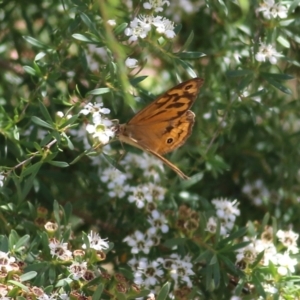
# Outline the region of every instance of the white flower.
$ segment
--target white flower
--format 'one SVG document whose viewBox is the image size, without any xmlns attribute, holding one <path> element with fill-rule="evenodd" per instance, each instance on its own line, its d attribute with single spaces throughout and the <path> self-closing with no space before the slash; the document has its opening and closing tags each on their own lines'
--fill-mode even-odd
<svg viewBox="0 0 300 300">
<path fill-rule="evenodd" d="M 246 183 L 246 185 L 242 188 L 242 192 L 247 195 L 250 200 L 252 200 L 253 204 L 258 205 L 256 206 L 262 205 L 263 201 L 263 200 L 267 200 L 270 195 L 270 193 L 266 187 L 261 179 L 259 179 L 252 183 Z"/>
<path fill-rule="evenodd" d="M 57 240 L 53 238 L 54 239 L 51 239 L 49 244 L 50 252 L 51 255 L 54 256 L 58 257 L 59 259 L 67 261 L 72 259 L 72 253 L 69 249 L 68 251 L 68 243 L 64 243 Z"/>
<path fill-rule="evenodd" d="M 215 233 L 217 228 L 217 219 L 214 217 L 210 217 L 207 223 L 206 228 L 205 230 L 211 233 Z"/>
<path fill-rule="evenodd" d="M 124 185 L 125 182 L 127 178 L 125 174 L 121 172 L 117 169 L 110 167 L 105 169 L 102 171 L 101 169 L 99 172 L 100 180 L 105 183 L 107 182 L 108 184 L 108 188 L 110 189 L 114 189 L 115 186 Z"/>
<path fill-rule="evenodd" d="M 165 223 L 167 223 L 167 220 L 165 216 L 156 210 L 153 210 L 151 213 L 151 217 L 148 218 L 148 221 L 150 225 L 151 225 L 153 229 L 149 231 L 153 234 L 155 234 L 158 229 L 160 229 L 162 233 L 167 233 L 169 230 L 169 226 Z"/>
<path fill-rule="evenodd" d="M 100 143 L 104 145 L 108 143 L 111 138 L 115 136 L 115 132 L 111 126 L 112 126 L 112 122 L 108 120 L 102 120 L 102 123 L 90 124 L 89 123 L 86 127 L 86 131 L 90 134 L 91 134 L 93 138 L 98 139 Z"/>
<path fill-rule="evenodd" d="M 115 133 L 114 127 L 112 122 L 106 118 L 102 116 L 110 113 L 110 109 L 103 107 L 103 103 L 89 103 L 80 111 L 80 115 L 81 114 L 87 115 L 92 114 L 92 123 L 88 124 L 86 127 L 86 131 L 90 134 L 91 134 L 93 138 L 98 139 L 100 143 L 104 145 L 108 143 L 111 138 L 114 137 Z"/>
<path fill-rule="evenodd" d="M 156 28 L 156 31 L 161 34 L 164 34 L 167 38 L 171 39 L 175 37 L 174 27 L 174 23 L 168 19 L 167 18 L 163 18 L 160 16 L 156 16 L 153 22 L 153 24 Z"/>
<path fill-rule="evenodd" d="M 84 106 L 84 108 L 78 113 L 81 113 L 85 115 L 88 115 L 89 113 L 104 114 L 109 114 L 110 112 L 111 111 L 107 108 L 102 108 L 103 104 L 104 103 L 89 103 Z"/>
<path fill-rule="evenodd" d="M 159 278 L 161 278 L 163 274 L 163 270 L 161 269 L 161 265 L 157 260 L 153 261 L 149 261 L 144 259 L 145 260 L 140 261 L 139 265 L 138 270 L 142 276 L 139 275 L 139 277 L 143 277 L 143 284 L 147 287 L 153 287 L 159 282 Z"/>
<path fill-rule="evenodd" d="M 276 51 L 272 45 L 268 45 L 262 42 L 258 50 L 258 51 L 255 55 L 255 59 L 260 62 L 264 62 L 268 59 L 271 64 L 276 64 L 277 62 L 277 58 L 282 56 L 281 54 Z"/>
<path fill-rule="evenodd" d="M 297 246 L 297 239 L 300 236 L 291 230 L 287 231 L 279 230 L 276 234 L 276 235 L 281 243 L 286 247 L 287 247 L 287 252 L 291 252 L 291 253 L 295 254 L 299 252 L 299 250 Z"/>
<path fill-rule="evenodd" d="M 125 61 L 125 63 L 126 67 L 131 68 L 136 68 L 138 65 L 138 60 L 128 57 Z"/>
<path fill-rule="evenodd" d="M 139 155 L 140 159 L 138 162 L 140 169 L 144 170 L 143 171 L 143 175 L 146 177 L 153 177 L 155 181 L 157 181 L 161 178 L 160 177 L 157 171 L 157 167 L 160 171 L 164 171 L 163 167 L 163 163 L 152 155 L 150 155 L 144 152 L 142 156 L 143 158 L 142 160 L 140 156 Z"/>
<path fill-rule="evenodd" d="M 265 19 L 269 19 L 278 17 L 282 19 L 285 18 L 287 18 L 288 14 L 288 10 L 286 6 L 282 5 L 279 3 L 275 3 L 275 1 L 273 0 L 264 0 L 263 2 L 257 10 L 258 12 L 262 12 L 263 15 Z"/>
<path fill-rule="evenodd" d="M 14 269 L 13 268 L 11 265 L 12 264 L 15 262 L 15 258 L 13 257 L 9 257 L 9 254 L 4 252 L 0 251 L 0 271 L 2 268 L 7 271 L 5 272 L 9 272 Z"/>
<path fill-rule="evenodd" d="M 141 184 L 135 187 L 131 187 L 130 190 L 133 194 L 132 194 L 128 197 L 128 201 L 131 203 L 133 203 L 134 202 L 138 208 L 142 208 L 144 207 L 146 202 L 148 202 L 149 203 L 153 201 L 153 198 L 151 194 L 150 195 L 149 186 L 146 184 Z"/>
<path fill-rule="evenodd" d="M 127 236 L 123 241 L 128 243 L 127 244 L 131 247 L 131 253 L 133 254 L 137 254 L 140 252 L 147 254 L 150 252 L 150 249 L 154 244 L 152 240 L 148 238 L 148 236 L 137 230 L 131 236 Z"/>
<path fill-rule="evenodd" d="M 168 7 L 170 4 L 170 2 L 166 0 L 149 0 L 148 2 L 144 2 L 143 5 L 144 8 L 149 10 L 153 9 L 156 12 L 162 12 L 163 10 L 162 6 L 165 4 L 167 4 Z"/>
<path fill-rule="evenodd" d="M 109 248 L 109 243 L 108 245 L 107 239 L 101 239 L 101 238 L 98 233 L 91 231 L 89 235 L 88 234 L 88 239 L 90 244 L 90 248 L 94 249 L 98 251 L 101 251 Z M 86 245 L 85 244 L 81 247 L 84 249 L 86 249 Z"/>
<path fill-rule="evenodd" d="M 84 276 L 87 270 L 87 262 L 81 262 L 81 263 L 74 261 L 68 268 L 74 280 L 78 280 Z"/>
<path fill-rule="evenodd" d="M 3 187 L 4 185 L 4 181 L 6 177 L 3 175 L 2 176 L 3 172 L 0 172 L 0 187 Z"/>
<path fill-rule="evenodd" d="M 277 271 L 280 275 L 284 276 L 289 274 L 289 272 L 292 273 L 296 272 L 295 271 L 295 267 L 297 264 L 298 263 L 296 258 L 291 258 L 287 252 L 286 252 L 283 254 L 278 253 L 276 257 L 277 259 L 277 265 L 279 265 Z"/>
<path fill-rule="evenodd" d="M 65 293 L 61 294 L 59 296 L 61 300 L 68 300 L 71 298 Z"/>
<path fill-rule="evenodd" d="M 216 213 L 217 217 L 220 221 L 221 224 L 220 233 L 223 237 L 224 236 L 230 231 L 231 231 L 234 226 L 234 223 L 236 219 L 237 218 L 235 217 L 240 215 L 240 210 L 236 208 L 239 204 L 236 199 L 232 202 L 222 198 L 220 199 L 213 199 L 212 202 L 214 205 L 216 209 Z M 213 220 L 210 220 L 210 225 L 213 225 Z"/>
<path fill-rule="evenodd" d="M 120 199 L 124 197 L 129 190 L 130 189 L 129 185 L 118 184 L 114 184 L 114 185 L 108 193 L 110 197 L 116 197 Z"/>
<path fill-rule="evenodd" d="M 0 286 L 0 300 L 8 300 L 12 298 L 10 297 L 6 297 L 6 296 L 8 292 L 7 286 L 6 288 L 4 284 L 3 286 Z"/>
<path fill-rule="evenodd" d="M 111 27 L 115 27 L 116 25 L 116 21 L 113 19 L 109 19 L 111 20 L 107 20 L 107 25 L 108 23 Z"/>
<path fill-rule="evenodd" d="M 236 258 L 236 262 L 241 262 L 241 261 L 245 262 L 249 264 L 252 264 L 255 260 L 258 254 L 258 253 L 253 243 L 251 243 L 245 247 L 236 250 L 237 253 Z"/>
<path fill-rule="evenodd" d="M 163 201 L 165 198 L 166 189 L 165 188 L 151 182 L 149 182 L 147 186 L 148 186 L 149 192 L 149 193 L 152 197 L 152 198 L 151 203 L 152 201 L 152 200 L 159 201 Z"/>
<path fill-rule="evenodd" d="M 240 214 L 240 210 L 236 207 L 240 204 L 236 201 L 238 200 L 235 200 L 232 202 L 225 199 L 219 198 L 221 199 L 216 199 L 212 200 L 212 203 L 215 205 L 217 217 L 223 220 L 229 220 L 234 222 L 236 218 L 236 216 L 239 216 Z"/>
<path fill-rule="evenodd" d="M 273 265 L 277 263 L 276 254 L 277 256 L 277 251 L 275 245 L 271 242 L 269 242 L 254 238 L 250 239 L 248 237 L 244 237 L 242 241 L 251 241 L 251 243 L 247 246 L 243 248 L 236 250 L 237 254 L 236 259 L 237 257 L 237 262 L 242 261 L 246 262 L 247 263 L 253 263 L 256 259 L 258 254 L 264 251 L 264 255 L 260 263 L 265 266 L 268 266 L 271 261 Z"/>
<path fill-rule="evenodd" d="M 191 276 L 195 274 L 192 269 L 193 265 L 190 261 L 191 261 L 191 257 L 187 256 L 186 255 L 183 259 L 177 254 L 171 254 L 170 259 L 166 259 L 164 262 L 164 266 L 169 270 L 171 278 L 175 281 L 175 288 L 177 288 L 178 287 L 180 283 L 186 285 L 191 288 L 192 286 Z"/>
<path fill-rule="evenodd" d="M 127 27 L 125 30 L 125 35 L 130 36 L 130 37 L 128 41 L 131 42 L 137 41 L 138 38 L 142 38 L 143 39 L 146 37 L 148 33 L 151 29 L 151 17 L 143 17 L 143 16 L 139 18 L 143 18 L 142 20 L 136 17 L 134 20 L 130 22 L 130 27 Z M 149 23 L 146 22 L 146 20 L 149 20 Z"/>
</svg>

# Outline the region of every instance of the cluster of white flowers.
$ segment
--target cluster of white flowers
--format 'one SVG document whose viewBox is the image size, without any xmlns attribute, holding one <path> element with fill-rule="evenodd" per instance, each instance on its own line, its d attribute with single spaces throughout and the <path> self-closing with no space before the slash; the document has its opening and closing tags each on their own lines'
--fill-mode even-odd
<svg viewBox="0 0 300 300">
<path fill-rule="evenodd" d="M 99 171 L 99 176 L 101 181 L 105 183 L 109 191 L 108 193 L 110 197 L 123 198 L 127 195 L 127 198 L 130 203 L 135 203 L 138 208 L 144 208 L 148 204 L 158 201 L 162 201 L 167 190 L 158 184 L 154 184 L 153 182 L 142 183 L 136 186 L 130 186 L 127 182 L 127 180 L 132 178 L 132 166 L 143 172 L 142 176 L 146 178 L 152 177 L 156 183 L 160 179 L 156 167 L 162 168 L 162 163 L 153 157 L 146 153 L 140 155 L 128 153 L 125 158 L 121 163 L 127 173 L 123 173 L 116 169 L 111 167 Z"/>
<path fill-rule="evenodd" d="M 206 5 L 204 4 L 206 3 L 201 0 L 179 0 L 175 1 L 171 1 L 166 11 L 166 15 L 171 16 L 173 20 L 180 23 L 184 14 L 189 15 L 196 13 L 199 9 L 200 7 Z"/>
<path fill-rule="evenodd" d="M 159 15 L 155 16 L 153 14 L 149 15 L 140 15 L 136 17 L 130 22 L 130 26 L 126 28 L 125 33 L 129 38 L 128 42 L 134 42 L 138 40 L 138 38 L 145 39 L 151 30 L 154 27 L 158 33 L 164 36 L 169 39 L 173 39 L 176 35 L 174 31 L 174 23 L 168 19 Z M 152 0 L 143 3 L 144 9 L 151 10 L 155 12 L 162 12 L 165 4 L 170 6 L 170 1 Z"/>
<path fill-rule="evenodd" d="M 162 283 L 160 281 L 161 278 L 165 278 L 164 274 L 167 273 L 174 281 L 176 289 L 181 283 L 191 288 L 192 286 L 192 282 L 191 277 L 196 273 L 192 270 L 193 266 L 191 262 L 191 258 L 188 256 L 182 258 L 177 254 L 173 254 L 168 258 L 158 258 L 154 261 L 150 261 L 144 257 L 138 259 L 134 257 L 128 263 L 131 267 L 134 272 L 134 282 L 145 287 L 154 289 L 155 285 Z"/>
<path fill-rule="evenodd" d="M 271 64 L 276 64 L 277 62 L 278 57 L 281 57 L 282 55 L 276 51 L 276 50 L 272 45 L 263 43 L 260 43 L 260 45 L 258 51 L 255 55 L 255 59 L 260 62 L 264 62 L 268 59 Z"/>
<path fill-rule="evenodd" d="M 284 19 L 288 17 L 288 10 L 287 6 L 283 5 L 279 2 L 275 4 L 275 0 L 263 0 L 263 1 L 260 5 L 260 6 L 257 10 L 257 12 L 261 12 L 262 13 L 264 18 L 267 19 L 277 18 Z M 278 52 L 277 52 L 274 46 L 270 44 L 268 44 L 261 42 L 258 50 L 256 54 L 255 55 L 255 59 L 260 62 L 263 62 L 268 61 L 272 64 L 276 64 L 278 60 L 278 58 L 283 56 Z"/>
<path fill-rule="evenodd" d="M 89 103 L 79 112 L 82 114 L 87 115 L 91 114 L 92 116 L 92 123 L 88 124 L 86 127 L 86 131 L 90 134 L 91 134 L 93 138 L 99 140 L 100 143 L 104 145 L 108 143 L 111 138 L 114 137 L 113 123 L 102 115 L 108 115 L 111 111 L 107 108 L 103 108 L 103 103 Z"/>
<path fill-rule="evenodd" d="M 288 14 L 288 9 L 284 4 L 283 6 L 280 2 L 276 4 L 274 0 L 264 0 L 263 2 L 257 10 L 258 12 L 262 12 L 263 15 L 265 19 L 279 18 L 282 19 L 287 18 Z"/>
<path fill-rule="evenodd" d="M 257 179 L 257 180 L 251 183 L 247 182 L 242 189 L 242 192 L 251 200 L 253 204 L 258 206 L 262 205 L 264 201 L 265 201 L 270 197 L 270 193 L 268 189 L 266 187 L 261 179 Z"/>
<path fill-rule="evenodd" d="M 236 207 L 240 204 L 235 199 L 233 202 L 229 201 L 226 199 L 216 199 L 212 200 L 212 204 L 214 204 L 216 211 L 216 217 L 213 216 L 209 218 L 209 219 L 206 226 L 206 230 L 212 233 L 216 232 L 218 220 L 220 223 L 220 235 L 225 236 L 232 230 L 236 219 L 237 218 L 235 217 L 240 215 L 240 210 Z"/>
<path fill-rule="evenodd" d="M 195 274 L 193 270 L 192 271 L 193 265 L 191 262 L 191 258 L 190 256 L 186 256 L 182 259 L 178 254 L 172 254 L 169 259 L 165 259 L 164 262 L 164 267 L 169 271 L 170 277 L 174 280 L 175 284 L 175 288 L 176 288 L 181 284 L 187 285 L 190 289 L 192 286 L 191 276 Z"/>
<path fill-rule="evenodd" d="M 243 241 L 248 241 L 251 243 L 243 248 L 236 250 L 237 254 L 236 257 L 237 263 L 242 262 L 249 264 L 254 263 L 259 253 L 265 252 L 264 253 L 261 263 L 264 266 L 268 266 L 270 263 L 276 267 L 278 272 L 281 276 L 290 275 L 295 272 L 295 267 L 297 264 L 297 259 L 290 256 L 291 254 L 295 254 L 299 252 L 297 245 L 298 234 L 297 234 L 290 230 L 286 231 L 279 230 L 276 234 L 279 241 L 282 245 L 278 248 L 286 247 L 284 253 L 278 252 L 273 242 L 273 227 L 267 227 L 263 233 L 261 239 L 250 239 L 246 236 Z"/>
<path fill-rule="evenodd" d="M 144 8 L 150 10 L 154 10 L 156 12 L 161 12 L 163 11 L 163 7 L 166 3 L 168 7 L 170 5 L 170 1 L 164 0 L 149 0 L 148 2 L 144 2 L 143 5 Z"/>
</svg>

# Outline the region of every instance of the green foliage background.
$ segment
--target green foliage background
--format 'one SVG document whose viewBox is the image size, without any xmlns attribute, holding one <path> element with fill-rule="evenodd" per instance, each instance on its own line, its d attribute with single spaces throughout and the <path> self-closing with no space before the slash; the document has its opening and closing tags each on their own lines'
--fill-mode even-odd
<svg viewBox="0 0 300 300">
<path fill-rule="evenodd" d="M 182 181 L 169 169 L 161 178 L 161 183 L 168 191 L 162 209 L 176 211 L 180 205 L 185 204 L 203 215 L 202 223 L 213 209 L 210 202 L 213 198 L 239 199 L 241 216 L 237 221 L 237 229 L 246 226 L 247 221 L 261 225 L 266 212 L 270 215 L 274 227 L 285 229 L 292 227 L 295 232 L 299 232 L 300 166 L 299 128 L 300 124 L 299 83 L 300 43 L 299 1 L 286 1 L 290 6 L 287 20 L 274 19 L 266 21 L 256 10 L 261 2 L 253 1 L 206 1 L 192 14 L 181 13 L 175 40 L 158 40 L 159 36 L 155 33 L 135 44 L 128 44 L 123 31 L 139 10 L 143 11 L 141 2 L 133 0 L 132 11 L 121 1 L 0 1 L 1 36 L 0 53 L 0 169 L 7 177 L 0 191 L 1 210 L 0 229 L 3 236 L 10 235 L 13 229 L 21 236 L 30 235 L 35 254 L 44 246 L 36 221 L 38 216 L 37 207 L 43 206 L 52 212 L 54 200 L 63 206 L 72 204 L 73 210 L 62 223 L 71 223 L 76 240 L 82 230 L 87 232 L 92 228 L 100 231 L 101 237 L 106 237 L 115 245 L 114 252 L 108 253 L 107 260 L 117 268 L 116 257 L 123 255 L 130 257 L 130 251 L 122 241 L 124 237 L 143 226 L 145 218 L 136 207 L 108 196 L 108 188 L 99 178 L 99 166 L 92 165 L 89 157 L 82 155 L 84 148 L 70 133 L 70 126 L 75 129 L 86 121 L 78 114 L 83 105 L 101 95 L 105 107 L 111 108 L 111 116 L 124 122 L 159 94 L 194 75 L 206 80 L 192 109 L 197 116 L 193 133 L 184 146 L 167 157 L 191 177 L 190 181 Z M 257 62 L 254 57 L 262 40 L 275 46 L 282 56 L 275 65 Z M 243 186 L 261 179 L 269 193 L 269 197 L 265 198 L 257 207 L 243 191 Z M 226 280 L 221 279 L 215 288 L 203 280 L 199 287 L 205 297 L 229 297 Z M 142 71 L 127 69 L 123 61 L 129 56 L 138 59 Z M 130 95 L 131 85 L 136 87 L 142 100 L 138 102 Z M 70 120 L 57 118 L 57 111 L 74 114 Z M 119 153 L 115 151 L 113 156 L 104 156 L 118 165 Z M 91 50 L 90 45 L 105 49 L 102 56 Z M 133 185 L 141 180 L 133 166 Z M 106 23 L 110 19 L 115 19 L 118 27 L 112 28 Z M 113 150 L 123 150 L 118 142 L 110 144 Z M 92 56 L 97 67 L 93 69 L 87 58 Z M 197 257 L 206 248 L 201 246 L 193 254 Z M 38 136 L 40 128 L 47 131 L 42 140 Z M 126 151 L 140 153 L 137 149 L 125 146 Z M 106 158 L 98 161 L 107 167 Z M 206 228 L 202 228 L 196 233 L 201 236 Z M 47 218 L 58 220 L 49 214 Z M 79 157 L 78 162 L 68 165 Z M 45 278 L 44 286 L 49 284 Z"/>
</svg>

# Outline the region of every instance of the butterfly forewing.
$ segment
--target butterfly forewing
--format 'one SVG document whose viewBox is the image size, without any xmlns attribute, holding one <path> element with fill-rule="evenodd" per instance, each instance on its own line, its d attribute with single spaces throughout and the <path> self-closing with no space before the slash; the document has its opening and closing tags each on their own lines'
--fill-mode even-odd
<svg viewBox="0 0 300 300">
<path fill-rule="evenodd" d="M 163 121 L 172 120 L 178 118 L 183 114 L 191 107 L 195 100 L 203 83 L 203 79 L 198 78 L 194 78 L 178 85 L 172 88 L 160 96 L 150 104 L 136 114 L 127 124 L 137 125 L 143 125 L 155 123 Z"/>
</svg>

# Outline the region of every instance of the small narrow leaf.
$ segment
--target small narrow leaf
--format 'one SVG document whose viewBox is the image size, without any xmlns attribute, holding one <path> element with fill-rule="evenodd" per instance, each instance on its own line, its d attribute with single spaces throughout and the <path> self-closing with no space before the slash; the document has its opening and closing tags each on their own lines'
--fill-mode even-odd
<svg viewBox="0 0 300 300">
<path fill-rule="evenodd" d="M 163 300 L 167 299 L 168 296 L 170 292 L 170 288 L 171 284 L 168 282 L 164 284 L 164 285 L 159 292 L 156 298 L 156 300 Z"/>
<path fill-rule="evenodd" d="M 43 120 L 38 117 L 34 116 L 31 117 L 31 118 L 34 123 L 40 126 L 50 129 L 56 129 L 51 125 L 53 124 L 50 124 Z"/>
</svg>

